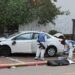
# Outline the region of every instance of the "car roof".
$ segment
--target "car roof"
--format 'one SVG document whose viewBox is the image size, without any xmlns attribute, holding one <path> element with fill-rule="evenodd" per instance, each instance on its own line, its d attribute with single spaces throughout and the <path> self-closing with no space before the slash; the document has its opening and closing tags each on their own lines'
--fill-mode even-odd
<svg viewBox="0 0 75 75">
<path fill-rule="evenodd" d="M 20 33 L 28 33 L 29 32 L 40 33 L 42 31 L 20 31 Z"/>
<path fill-rule="evenodd" d="M 16 36 L 20 35 L 24 33 L 39 33 L 43 31 L 19 31 L 18 34 L 7 38 L 10 39 L 11 39 Z M 44 33 L 48 35 L 52 38 L 58 39 L 57 38 L 51 35 L 46 32 Z"/>
<path fill-rule="evenodd" d="M 19 32 L 20 34 L 27 33 L 32 33 L 30 32 L 35 33 L 39 33 L 44 31 L 21 31 Z M 53 38 L 54 38 L 58 39 L 56 37 L 46 32 L 43 32 Z"/>
</svg>

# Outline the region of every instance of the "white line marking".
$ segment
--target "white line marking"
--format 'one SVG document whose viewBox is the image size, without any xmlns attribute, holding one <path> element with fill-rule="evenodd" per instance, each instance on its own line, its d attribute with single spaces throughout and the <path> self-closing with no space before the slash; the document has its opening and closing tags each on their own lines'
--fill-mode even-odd
<svg viewBox="0 0 75 75">
<path fill-rule="evenodd" d="M 16 59 L 9 57 L 5 57 L 8 59 L 12 61 L 19 62 L 20 63 L 24 63 L 24 62 L 17 59 Z"/>
</svg>

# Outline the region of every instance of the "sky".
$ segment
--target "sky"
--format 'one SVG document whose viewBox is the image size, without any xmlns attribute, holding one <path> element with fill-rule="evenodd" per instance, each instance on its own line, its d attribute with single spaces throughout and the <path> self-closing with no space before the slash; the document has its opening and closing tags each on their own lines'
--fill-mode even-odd
<svg viewBox="0 0 75 75">
<path fill-rule="evenodd" d="M 69 10 L 70 11 L 70 15 L 74 18 L 75 18 L 74 14 L 75 16 L 75 0 L 57 0 L 56 5 L 59 7 L 61 7 L 61 10 L 65 11 Z"/>
</svg>

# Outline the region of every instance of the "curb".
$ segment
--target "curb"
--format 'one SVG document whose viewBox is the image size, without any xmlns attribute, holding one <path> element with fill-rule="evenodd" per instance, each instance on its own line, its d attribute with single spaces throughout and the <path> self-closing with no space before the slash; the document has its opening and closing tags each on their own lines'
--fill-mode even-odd
<svg viewBox="0 0 75 75">
<path fill-rule="evenodd" d="M 21 63 L 9 64 L 0 64 L 0 68 L 10 68 L 14 66 L 14 67 L 25 66 L 33 66 L 40 65 L 44 65 L 48 62 L 46 61 L 38 61 L 36 62 L 29 62 Z"/>
</svg>

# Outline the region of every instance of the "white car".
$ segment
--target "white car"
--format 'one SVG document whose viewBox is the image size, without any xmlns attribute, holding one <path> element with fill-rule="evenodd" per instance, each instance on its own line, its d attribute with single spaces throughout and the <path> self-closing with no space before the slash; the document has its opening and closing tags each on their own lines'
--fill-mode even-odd
<svg viewBox="0 0 75 75">
<path fill-rule="evenodd" d="M 25 32 L 20 32 L 15 34 L 11 36 L 10 36 L 4 40 L 0 41 L 0 54 L 4 56 L 10 55 L 12 53 L 36 53 L 37 47 L 37 40 L 36 42 L 39 33 L 41 32 L 38 31 L 23 31 Z M 64 48 L 63 50 L 64 47 L 61 43 L 59 39 L 47 33 L 45 33 L 47 37 L 47 45 L 46 54 L 49 56 L 53 56 L 60 52 L 64 52 Z"/>
<path fill-rule="evenodd" d="M 1 41 L 5 40 L 6 38 L 5 37 L 1 37 L 0 40 Z"/>
</svg>

